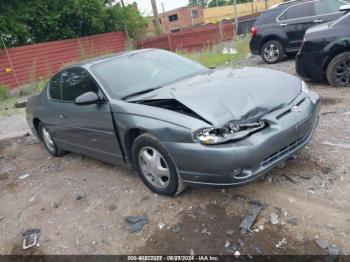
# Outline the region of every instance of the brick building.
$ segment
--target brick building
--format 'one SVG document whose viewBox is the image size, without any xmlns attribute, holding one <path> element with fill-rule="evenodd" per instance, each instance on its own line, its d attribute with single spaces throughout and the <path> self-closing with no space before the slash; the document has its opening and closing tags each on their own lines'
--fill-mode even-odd
<svg viewBox="0 0 350 262">
<path fill-rule="evenodd" d="M 175 32 L 179 31 L 184 28 L 188 28 L 200 25 L 204 23 L 203 12 L 203 8 L 199 7 L 182 7 L 177 9 L 166 12 L 159 14 L 159 17 L 162 30 L 163 33 Z M 148 17 L 148 33 L 154 33 L 155 29 L 155 24 L 154 17 Z"/>
</svg>

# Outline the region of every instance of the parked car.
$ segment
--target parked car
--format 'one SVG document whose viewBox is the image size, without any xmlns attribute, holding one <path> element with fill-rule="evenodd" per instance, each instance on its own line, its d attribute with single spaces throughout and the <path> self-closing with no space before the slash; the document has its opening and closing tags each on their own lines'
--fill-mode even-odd
<svg viewBox="0 0 350 262">
<path fill-rule="evenodd" d="M 174 195 L 182 191 L 184 185 L 207 185 L 228 186 L 245 184 L 265 173 L 305 146 L 310 140 L 317 124 L 319 108 L 319 96 L 308 89 L 307 85 L 295 76 L 273 70 L 254 68 L 211 70 L 181 56 L 163 50 L 149 49 L 119 54 L 83 62 L 67 67 L 55 75 L 40 94 L 27 103 L 27 119 L 29 125 L 42 141 L 49 153 L 54 156 L 60 156 L 69 151 L 85 154 L 109 163 L 133 166 L 144 183 L 154 192 L 165 195 Z"/>
<path fill-rule="evenodd" d="M 332 21 L 342 16 L 344 12 L 339 11 L 341 6 L 348 3 L 343 0 L 302 0 L 298 1 L 291 1 L 278 5 L 267 10 L 260 15 L 251 30 L 251 35 L 250 48 L 253 55 L 261 55 L 264 61 L 269 64 L 277 63 L 283 59 L 285 55 L 292 55 L 298 52 L 302 42 L 305 31 L 309 28 L 318 24 Z"/>
<path fill-rule="evenodd" d="M 318 81 L 328 80 L 329 84 L 333 86 L 350 87 L 350 12 L 348 14 L 333 22 L 326 24 L 317 26 L 307 30 L 302 47 L 296 58 L 296 72 L 302 77 Z"/>
</svg>

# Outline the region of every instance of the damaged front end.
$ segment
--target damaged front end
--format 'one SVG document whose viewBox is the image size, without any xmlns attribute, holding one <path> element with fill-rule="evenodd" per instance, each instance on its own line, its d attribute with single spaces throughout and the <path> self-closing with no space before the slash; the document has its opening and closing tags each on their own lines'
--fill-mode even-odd
<svg viewBox="0 0 350 262">
<path fill-rule="evenodd" d="M 223 128 L 205 128 L 198 130 L 193 133 L 193 142 L 199 142 L 206 145 L 221 144 L 228 142 L 235 141 L 242 139 L 265 128 L 268 125 L 264 121 L 260 121 L 253 123 L 245 124 L 241 124 L 235 121 L 228 122 Z"/>
</svg>

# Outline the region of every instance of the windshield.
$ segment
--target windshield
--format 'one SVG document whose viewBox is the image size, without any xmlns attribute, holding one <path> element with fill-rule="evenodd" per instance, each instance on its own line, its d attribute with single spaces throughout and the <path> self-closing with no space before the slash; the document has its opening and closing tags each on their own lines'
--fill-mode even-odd
<svg viewBox="0 0 350 262">
<path fill-rule="evenodd" d="M 167 51 L 161 50 L 149 50 L 141 52 L 128 54 L 93 66 L 92 70 L 97 77 L 103 84 L 112 97 L 117 99 L 129 96 L 136 93 L 142 92 L 149 89 L 159 88 L 167 84 L 190 76 L 198 73 L 206 69 L 206 68 L 197 63 L 183 57 Z"/>
</svg>

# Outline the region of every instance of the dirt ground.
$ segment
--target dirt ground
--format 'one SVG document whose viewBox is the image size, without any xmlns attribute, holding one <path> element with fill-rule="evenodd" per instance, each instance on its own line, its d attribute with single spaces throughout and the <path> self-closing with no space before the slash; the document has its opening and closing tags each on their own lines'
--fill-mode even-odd
<svg viewBox="0 0 350 262">
<path fill-rule="evenodd" d="M 310 144 L 297 155 L 259 180 L 246 186 L 226 189 L 212 188 L 190 188 L 175 198 L 162 197 L 150 192 L 132 170 L 108 165 L 92 159 L 74 154 L 69 154 L 61 158 L 51 158 L 40 143 L 32 136 L 2 140 L 0 146 L 0 254 L 215 254 L 229 254 L 237 250 L 242 254 L 320 254 L 335 253 L 350 254 L 350 96 L 350 89 L 335 89 L 324 84 L 310 83 L 311 88 L 322 96 L 322 105 L 320 123 L 316 133 Z M 239 224 L 256 201 L 263 204 L 251 232 L 244 234 L 239 233 Z M 25 252 L 21 250 L 23 231 L 34 228 L 42 229 L 38 246 Z M 250 65 L 267 67 L 294 73 L 294 61 L 290 60 L 271 66 L 263 65 L 261 60 L 253 57 L 237 63 L 232 66 Z M 132 234 L 128 232 L 125 217 L 132 215 L 147 215 L 149 222 L 141 231 Z M 273 225 L 270 220 L 271 213 L 279 220 Z"/>
</svg>

